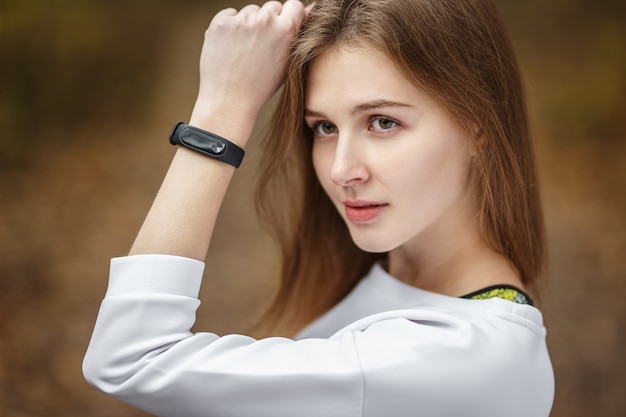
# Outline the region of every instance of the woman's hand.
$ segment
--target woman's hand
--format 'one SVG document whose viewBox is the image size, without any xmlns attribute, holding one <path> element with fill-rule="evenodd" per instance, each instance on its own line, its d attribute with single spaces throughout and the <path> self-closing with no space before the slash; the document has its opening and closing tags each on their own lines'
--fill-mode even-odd
<svg viewBox="0 0 626 417">
<path fill-rule="evenodd" d="M 282 83 L 290 47 L 306 14 L 304 5 L 299 0 L 288 0 L 283 4 L 277 1 L 266 2 L 262 7 L 255 5 L 246 6 L 238 12 L 233 8 L 223 10 L 215 16 L 206 32 L 200 62 L 200 83 L 198 97 L 192 118 L 192 124 L 202 125 L 205 118 L 210 118 L 214 114 L 236 115 L 239 121 L 248 120 L 251 128 L 261 107 L 272 97 Z"/>
</svg>

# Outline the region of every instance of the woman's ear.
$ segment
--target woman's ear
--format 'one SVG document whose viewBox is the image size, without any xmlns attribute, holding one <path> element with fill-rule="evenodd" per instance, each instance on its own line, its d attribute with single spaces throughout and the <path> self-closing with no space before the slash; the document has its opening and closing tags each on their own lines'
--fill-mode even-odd
<svg viewBox="0 0 626 417">
<path fill-rule="evenodd" d="M 470 154 L 471 158 L 478 158 L 482 156 L 486 152 L 487 144 L 487 139 L 483 129 L 476 123 L 471 123 Z"/>
</svg>

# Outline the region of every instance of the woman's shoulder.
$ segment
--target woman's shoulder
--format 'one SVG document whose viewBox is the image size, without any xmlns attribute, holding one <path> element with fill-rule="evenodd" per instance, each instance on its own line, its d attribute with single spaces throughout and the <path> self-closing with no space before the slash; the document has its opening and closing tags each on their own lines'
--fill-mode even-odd
<svg viewBox="0 0 626 417">
<path fill-rule="evenodd" d="M 443 415 L 525 415 L 548 415 L 554 396 L 554 375 L 545 339 L 546 333 L 541 312 L 537 308 L 496 297 L 482 300 L 451 297 L 420 290 L 395 280 L 381 269 L 375 268 L 366 278 L 361 289 L 363 299 L 388 296 L 399 300 L 400 308 L 377 312 L 350 323 L 332 337 L 344 337 L 349 333 L 353 337 L 365 380 L 367 408 L 375 415 L 384 415 L 383 410 L 376 410 L 382 397 L 394 399 L 383 403 L 401 408 L 427 407 L 430 403 L 436 411 L 442 406 L 450 408 Z M 454 399 L 442 405 L 442 395 Z M 514 404 L 520 409 L 513 411 L 504 408 Z M 402 415 L 391 411 L 387 415 Z"/>
<path fill-rule="evenodd" d="M 347 326 L 353 328 L 391 316 L 407 314 L 420 316 L 441 313 L 439 319 L 451 320 L 464 319 L 504 321 L 508 320 L 520 326 L 525 326 L 542 337 L 545 333 L 541 311 L 531 306 L 505 300 L 498 297 L 481 300 L 453 297 L 423 290 L 409 285 L 393 277 L 378 264 L 374 264 L 370 271 L 346 297 L 327 313 L 311 324 L 300 333 L 299 338 L 310 337 L 328 337 Z"/>
<path fill-rule="evenodd" d="M 394 400 L 384 402 L 401 408 L 432 405 L 442 415 L 506 415 L 511 416 L 548 415 L 554 396 L 554 376 L 542 326 L 528 317 L 526 309 L 535 309 L 527 305 L 519 309 L 507 305 L 512 303 L 502 300 L 489 300 L 483 311 L 469 310 L 448 312 L 416 309 L 382 313 L 357 321 L 337 334 L 352 333 L 362 369 L 366 390 L 366 408 L 375 409 L 381 402 L 377 400 L 383 397 Z M 520 409 L 512 411 L 505 408 L 513 404 Z M 444 397 L 452 399 L 450 404 L 442 403 Z M 441 407 L 450 407 L 446 412 L 441 413 Z M 499 408 L 503 412 L 494 414 Z M 372 415 L 383 415 L 373 411 Z"/>
</svg>

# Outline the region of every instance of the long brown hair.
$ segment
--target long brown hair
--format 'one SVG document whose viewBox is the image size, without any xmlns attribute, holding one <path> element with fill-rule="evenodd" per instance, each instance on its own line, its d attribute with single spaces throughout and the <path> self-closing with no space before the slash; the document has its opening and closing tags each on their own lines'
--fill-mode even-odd
<svg viewBox="0 0 626 417">
<path fill-rule="evenodd" d="M 519 272 L 525 285 L 533 289 L 544 263 L 543 227 L 526 106 L 520 74 L 513 51 L 495 7 L 489 0 L 318 0 L 294 45 L 288 64 L 286 80 L 264 142 L 264 155 L 256 198 L 259 212 L 275 231 L 283 256 L 280 287 L 276 298 L 263 320 L 263 333 L 291 335 L 333 306 L 352 289 L 374 262 L 387 255 L 365 253 L 355 246 L 342 219 L 320 186 L 312 168 L 311 154 L 312 138 L 303 118 L 307 71 L 312 60 L 332 48 L 355 45 L 377 48 L 386 54 L 409 80 L 432 96 L 462 127 L 473 133 L 470 144 L 476 155 L 472 160 L 469 174 L 478 197 L 479 216 L 483 237 L 495 250 L 504 255 Z"/>
</svg>

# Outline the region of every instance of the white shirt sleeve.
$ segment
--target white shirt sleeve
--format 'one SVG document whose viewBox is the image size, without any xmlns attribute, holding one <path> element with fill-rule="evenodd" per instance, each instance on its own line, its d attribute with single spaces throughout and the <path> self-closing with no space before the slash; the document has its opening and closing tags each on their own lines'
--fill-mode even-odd
<svg viewBox="0 0 626 417">
<path fill-rule="evenodd" d="M 310 416 L 481 416 L 548 416 L 551 400 L 536 397 L 546 386 L 537 387 L 537 374 L 529 362 L 543 360 L 541 340 L 526 323 L 519 325 L 493 314 L 479 314 L 469 319 L 425 311 L 397 312 L 367 319 L 327 339 L 305 339 L 297 341 L 281 338 L 254 339 L 240 335 L 217 336 L 211 333 L 190 333 L 199 303 L 197 296 L 203 269 L 201 262 L 183 258 L 157 255 L 142 255 L 112 260 L 110 281 L 83 365 L 84 374 L 89 382 L 108 394 L 157 416 L 305 417 Z M 525 355 L 515 361 L 517 353 Z"/>
<path fill-rule="evenodd" d="M 202 263 L 184 258 L 143 255 L 113 259 L 109 288 L 100 310 L 90 345 L 84 360 L 83 371 L 88 381 L 111 396 L 158 416 L 317 416 L 361 416 L 363 396 L 362 378 L 353 336 L 349 334 L 333 340 L 309 339 L 296 342 L 283 338 L 269 338 L 258 341 L 242 335 L 218 336 L 212 333 L 190 333 L 200 301 L 196 298 L 202 273 Z"/>
</svg>

